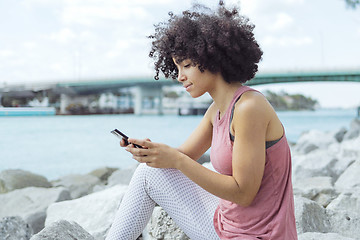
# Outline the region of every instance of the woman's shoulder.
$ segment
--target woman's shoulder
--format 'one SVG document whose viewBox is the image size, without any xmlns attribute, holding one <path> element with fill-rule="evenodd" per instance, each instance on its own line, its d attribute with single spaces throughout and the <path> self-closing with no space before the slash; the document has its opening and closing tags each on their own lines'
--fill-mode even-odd
<svg viewBox="0 0 360 240">
<path fill-rule="evenodd" d="M 242 94 L 242 95 L 240 99 L 236 102 L 234 110 L 234 118 L 242 117 L 259 118 L 266 121 L 266 119 L 270 118 L 274 111 L 271 105 L 263 94 L 257 91 L 247 91 Z"/>
</svg>

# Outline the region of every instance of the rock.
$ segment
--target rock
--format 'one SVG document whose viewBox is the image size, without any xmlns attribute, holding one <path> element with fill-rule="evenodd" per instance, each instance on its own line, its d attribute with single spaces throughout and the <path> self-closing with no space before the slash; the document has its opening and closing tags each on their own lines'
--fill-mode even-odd
<svg viewBox="0 0 360 240">
<path fill-rule="evenodd" d="M 94 240 L 96 239 L 83 229 L 80 225 L 75 222 L 70 222 L 63 220 L 62 220 L 55 222 L 45 228 L 40 232 L 32 237 L 30 240 L 42 240 L 46 239 L 51 240 L 70 240 L 74 239 L 79 240 Z"/>
<path fill-rule="evenodd" d="M 294 184 L 299 180 L 301 181 L 306 178 L 325 176 L 330 177 L 337 180 L 338 174 L 334 171 L 334 167 L 339 160 L 336 158 L 335 154 L 328 150 L 319 149 L 305 155 L 293 155 L 293 178 Z"/>
<path fill-rule="evenodd" d="M 329 232 L 330 228 L 330 223 L 327 217 L 325 209 L 321 206 L 315 202 L 305 198 L 297 196 L 296 195 L 294 199 L 295 205 L 295 210 L 296 226 L 298 234 L 309 232 Z"/>
<path fill-rule="evenodd" d="M 45 177 L 35 174 L 32 173 L 27 171 L 15 169 L 11 169 L 9 170 L 5 170 L 1 172 L 0 173 L 0 193 L 4 193 L 18 189 L 29 187 L 42 187 L 47 188 L 51 187 L 51 185 Z"/>
<path fill-rule="evenodd" d="M 120 184 L 128 185 L 135 171 L 138 166 L 138 164 L 135 165 L 127 169 L 120 169 L 114 172 L 108 179 L 108 187 L 111 187 Z"/>
<path fill-rule="evenodd" d="M 112 174 L 114 172 L 119 169 L 115 168 L 104 167 L 102 168 L 96 169 L 90 172 L 89 175 L 92 175 L 98 178 L 103 182 L 106 184 L 107 184 L 108 179 Z"/>
<path fill-rule="evenodd" d="M 97 239 L 103 239 L 111 225 L 120 202 L 128 187 L 124 185 L 118 185 L 111 188 L 98 192 L 73 200 L 56 203 L 50 205 L 47 211 L 47 216 L 45 224 L 46 227 L 59 220 L 75 221 L 76 222 Z"/>
<path fill-rule="evenodd" d="M 32 229 L 22 218 L 17 216 L 12 216 L 14 217 L 5 217 L 1 219 L 0 220 L 0 239 L 13 240 L 29 240 L 33 233 Z"/>
<path fill-rule="evenodd" d="M 335 187 L 338 189 L 347 189 L 356 187 L 360 187 L 360 180 L 359 176 L 360 170 L 360 159 L 359 159 L 356 161 L 347 168 L 337 180 L 335 183 Z"/>
<path fill-rule="evenodd" d="M 325 149 L 330 145 L 338 142 L 335 138 L 333 133 L 329 132 L 324 132 L 317 130 L 311 130 L 301 135 L 293 149 L 297 152 L 302 154 L 306 154 L 320 148 L 321 149 Z"/>
<path fill-rule="evenodd" d="M 298 236 L 298 240 L 352 240 L 355 238 L 350 238 L 342 236 L 336 233 L 323 233 L 311 232 L 307 232 L 302 234 L 301 234 Z"/>
<path fill-rule="evenodd" d="M 167 239 L 168 240 L 189 240 L 189 239 L 186 235 L 175 223 L 161 207 L 155 207 L 151 218 L 147 227 L 148 235 L 146 238 L 148 240 Z"/>
<path fill-rule="evenodd" d="M 200 164 L 209 163 L 210 161 L 210 155 L 208 154 L 204 154 L 196 161 Z"/>
<path fill-rule="evenodd" d="M 355 188 L 350 190 L 348 191 L 350 192 L 344 192 L 342 193 L 329 204 L 326 208 L 335 211 L 347 211 L 351 212 L 352 211 L 360 213 L 360 188 Z"/>
<path fill-rule="evenodd" d="M 344 140 L 348 139 L 352 139 L 356 138 L 360 136 L 360 119 L 358 118 L 356 118 L 352 120 L 350 124 L 350 128 L 348 132 L 344 135 Z"/>
<path fill-rule="evenodd" d="M 356 239 L 360 239 L 360 231 L 359 233 L 360 225 L 360 214 L 359 212 L 351 211 L 337 211 L 327 210 L 326 213 L 328 217 L 331 227 L 331 232 L 334 232 L 342 235 L 346 237 L 351 237 Z"/>
<path fill-rule="evenodd" d="M 50 204 L 61 201 L 70 199 L 70 195 L 67 189 L 62 187 L 56 188 L 45 188 L 30 187 L 26 188 L 20 189 L 4 194 L 0 194 L 0 200 L 1 204 L 0 213 L 0 217 L 13 216 L 20 216 L 32 227 L 34 234 L 41 230 L 44 226 L 46 215 L 46 210 Z"/>
<path fill-rule="evenodd" d="M 344 128 L 342 128 L 337 132 L 335 133 L 334 137 L 337 141 L 338 142 L 342 142 L 346 133 L 347 133 L 347 129 L 343 127 Z"/>
<path fill-rule="evenodd" d="M 67 188 L 70 192 L 71 198 L 74 199 L 87 195 L 93 192 L 93 188 L 98 184 L 102 184 L 99 178 L 95 176 L 86 174 L 87 175 L 83 175 L 77 174 L 79 175 L 68 175 L 61 178 L 59 180 L 53 181 L 53 185 L 56 186 L 62 186 Z"/>
<path fill-rule="evenodd" d="M 293 184 L 294 194 L 300 195 L 301 196 L 315 201 L 324 207 L 326 207 L 337 195 L 337 194 L 334 187 L 333 186 L 331 177 L 314 177 L 310 178 L 306 178 L 301 181 L 298 181 Z"/>
</svg>

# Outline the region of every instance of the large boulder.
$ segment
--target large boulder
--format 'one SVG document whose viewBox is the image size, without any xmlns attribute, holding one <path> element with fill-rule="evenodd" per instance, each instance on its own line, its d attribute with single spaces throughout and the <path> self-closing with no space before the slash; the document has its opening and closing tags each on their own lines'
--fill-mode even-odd
<svg viewBox="0 0 360 240">
<path fill-rule="evenodd" d="M 60 220 L 60 221 L 55 222 L 45 228 L 40 232 L 32 237 L 30 240 L 42 240 L 46 239 L 51 240 L 74 240 L 72 239 L 81 240 L 94 240 L 96 239 L 92 236 L 78 224 L 75 222 L 69 222 L 64 220 Z"/>
<path fill-rule="evenodd" d="M 189 240 L 189 239 L 186 235 L 176 224 L 164 210 L 160 207 L 155 207 L 151 218 L 143 234 L 144 239 L 149 240 L 167 239 L 170 240 Z"/>
<path fill-rule="evenodd" d="M 360 119 L 358 118 L 356 118 L 352 120 L 350 124 L 350 128 L 344 136 L 344 140 L 348 139 L 352 139 L 356 138 L 360 136 Z"/>
<path fill-rule="evenodd" d="M 30 187 L 26 188 L 20 189 L 4 194 L 0 194 L 0 201 L 1 205 L 0 210 L 0 218 L 10 216 L 20 216 L 32 227 L 34 234 L 41 230 L 44 226 L 46 215 L 46 211 L 49 205 L 53 203 L 70 199 L 70 195 L 67 189 L 62 187 L 56 188 L 45 188 Z"/>
<path fill-rule="evenodd" d="M 67 188 L 70 192 L 71 198 L 74 199 L 87 195 L 93 192 L 93 188 L 97 185 L 102 183 L 101 182 L 99 178 L 93 175 L 87 174 L 83 175 L 77 174 L 72 174 L 74 175 L 69 175 L 62 177 L 61 178 L 57 180 L 52 182 L 53 186 L 62 186 Z"/>
<path fill-rule="evenodd" d="M 356 238 L 351 238 L 342 236 L 336 233 L 325 233 L 311 232 L 307 232 L 302 234 L 301 233 L 298 237 L 298 240 L 353 240 Z"/>
<path fill-rule="evenodd" d="M 317 149 L 325 149 L 332 144 L 337 143 L 339 143 L 338 142 L 335 137 L 333 132 L 324 132 L 317 130 L 310 130 L 310 131 L 303 133 L 299 138 L 296 144 L 292 149 L 296 152 L 300 153 L 301 154 L 306 154 L 313 151 Z"/>
<path fill-rule="evenodd" d="M 330 228 L 330 222 L 327 217 L 325 209 L 317 203 L 311 200 L 299 196 L 295 196 L 294 200 L 295 204 L 295 210 L 296 226 L 298 234 L 309 232 L 329 232 Z"/>
<path fill-rule="evenodd" d="M 356 239 L 360 239 L 360 231 L 359 233 L 360 225 L 360 214 L 359 212 L 351 211 L 337 211 L 327 210 L 326 213 L 328 217 L 331 227 L 331 232 L 334 232 L 346 237 L 351 237 Z"/>
<path fill-rule="evenodd" d="M 332 183 L 332 178 L 330 177 L 313 177 L 311 178 L 306 178 L 301 181 L 299 181 L 295 182 L 293 186 L 294 190 L 294 194 L 300 195 L 301 196 L 315 201 L 324 207 L 326 207 L 333 199 L 337 197 L 338 194 L 336 192 L 334 187 Z"/>
<path fill-rule="evenodd" d="M 110 227 L 113 221 L 119 205 L 127 189 L 127 185 L 118 185 L 111 188 L 98 192 L 73 200 L 56 203 L 50 205 L 47 211 L 47 216 L 45 224 L 46 227 L 57 221 L 62 220 L 72 221 L 76 222 L 97 239 L 104 239 L 106 234 Z"/>
<path fill-rule="evenodd" d="M 104 168 L 99 168 L 94 170 L 89 173 L 89 175 L 92 175 L 99 178 L 104 184 L 107 184 L 108 179 L 113 173 L 114 172 L 119 169 L 115 168 L 103 167 Z"/>
<path fill-rule="evenodd" d="M 343 192 L 329 204 L 326 208 L 330 210 L 337 211 L 347 211 L 351 212 L 351 211 L 360 213 L 360 187 L 358 188 L 354 188 L 350 190 Z"/>
<path fill-rule="evenodd" d="M 1 219 L 0 220 L 0 239 L 5 240 L 29 240 L 33 233 L 32 229 L 22 218 L 17 216 L 12 216 L 14 217 L 5 217 Z"/>
<path fill-rule="evenodd" d="M 16 169 L 8 169 L 10 170 L 5 170 L 1 172 L 0 173 L 0 193 L 6 193 L 12 191 L 16 189 L 20 189 L 28 187 L 40 187 L 47 188 L 51 187 L 51 183 L 44 177 L 27 171 Z"/>
<path fill-rule="evenodd" d="M 334 167 L 338 161 L 339 161 L 334 153 L 325 149 L 318 149 L 312 152 L 305 155 L 299 155 L 293 154 L 293 179 L 294 183 L 301 181 L 306 178 L 326 176 L 336 179 L 338 178 L 337 172 L 334 171 Z"/>
<path fill-rule="evenodd" d="M 359 176 L 360 170 L 360 157 L 359 159 L 350 165 L 340 176 L 335 183 L 335 187 L 338 189 L 344 190 L 345 189 L 350 189 L 356 187 L 360 187 L 360 180 Z"/>
</svg>

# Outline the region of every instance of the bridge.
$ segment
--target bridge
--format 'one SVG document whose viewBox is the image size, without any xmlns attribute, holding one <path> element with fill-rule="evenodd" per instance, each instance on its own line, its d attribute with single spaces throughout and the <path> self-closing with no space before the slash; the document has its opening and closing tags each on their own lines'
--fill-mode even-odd
<svg viewBox="0 0 360 240">
<path fill-rule="evenodd" d="M 134 110 L 136 114 L 141 114 L 143 108 L 142 103 L 145 98 L 157 99 L 159 107 L 159 113 L 161 113 L 162 103 L 162 86 L 180 85 L 177 81 L 163 78 L 157 81 L 151 76 L 147 77 L 136 77 L 105 79 L 97 79 L 69 82 L 32 84 L 30 85 L 13 85 L 0 87 L 0 99 L 2 94 L 9 93 L 7 94 L 18 95 L 41 91 L 50 90 L 54 93 L 61 95 L 61 112 L 64 113 L 67 105 L 72 102 L 76 101 L 76 99 L 83 98 L 89 95 L 107 92 L 117 92 L 122 88 L 134 88 L 134 93 L 135 105 Z M 290 72 L 268 73 L 258 73 L 255 78 L 245 84 L 250 86 L 257 85 L 280 83 L 317 82 L 360 82 L 360 70 L 352 70 L 348 71 L 324 71 Z"/>
</svg>

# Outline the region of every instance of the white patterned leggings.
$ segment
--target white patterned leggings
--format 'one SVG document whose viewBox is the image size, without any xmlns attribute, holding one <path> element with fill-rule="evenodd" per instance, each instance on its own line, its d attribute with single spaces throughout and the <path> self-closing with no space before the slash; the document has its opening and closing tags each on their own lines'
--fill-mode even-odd
<svg viewBox="0 0 360 240">
<path fill-rule="evenodd" d="M 129 188 L 122 201 L 115 217 L 115 219 L 107 235 L 107 240 L 127 240 L 136 239 L 142 232 L 149 220 L 156 203 L 164 209 L 168 214 L 185 233 L 191 240 L 208 240 L 219 239 L 215 231 L 213 224 L 213 216 L 219 200 L 217 197 L 207 192 L 192 181 L 179 171 L 175 169 L 161 169 L 149 167 L 145 164 L 140 164 L 135 172 L 129 185 Z"/>
</svg>

